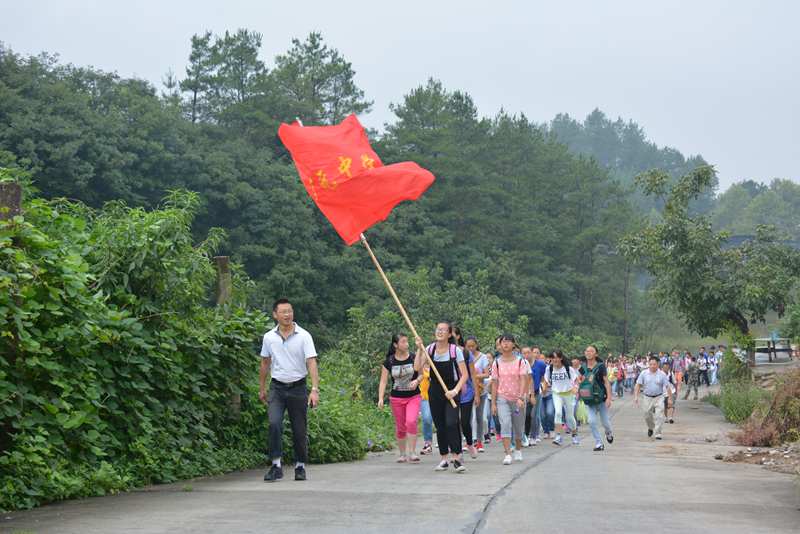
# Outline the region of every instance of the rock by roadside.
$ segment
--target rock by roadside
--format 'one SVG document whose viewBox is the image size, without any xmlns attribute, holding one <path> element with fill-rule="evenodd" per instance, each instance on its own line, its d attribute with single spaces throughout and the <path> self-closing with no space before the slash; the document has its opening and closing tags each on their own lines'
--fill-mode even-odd
<svg viewBox="0 0 800 534">
<path fill-rule="evenodd" d="M 756 447 L 746 448 L 727 454 L 723 459 L 725 462 L 761 465 L 770 470 L 783 473 L 794 474 L 800 475 L 800 442 L 796 442 L 791 444 L 785 444 L 781 446 L 768 448 Z"/>
</svg>

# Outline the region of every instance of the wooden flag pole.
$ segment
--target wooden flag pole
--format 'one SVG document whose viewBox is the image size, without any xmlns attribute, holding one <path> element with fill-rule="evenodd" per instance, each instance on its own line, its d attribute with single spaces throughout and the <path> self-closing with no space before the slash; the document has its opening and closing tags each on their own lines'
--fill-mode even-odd
<svg viewBox="0 0 800 534">
<path fill-rule="evenodd" d="M 421 339 L 405 309 L 372 250 L 365 236 L 361 232 L 360 239 L 368 252 L 384 283 L 392 296 L 415 340 Z M 444 392 L 448 390 L 441 376 L 430 357 L 426 349 L 425 356 L 429 363 L 432 371 L 435 375 Z M 457 408 L 455 401 L 449 398 L 452 407 Z"/>
<path fill-rule="evenodd" d="M 401 313 L 415 340 L 421 339 L 395 291 L 368 243 L 363 233 L 360 233 L 360 240 L 367 250 L 384 283 L 389 291 Z M 425 349 L 425 356 L 443 391 L 449 391 L 430 356 Z M 457 408 L 456 402 L 452 399 L 449 400 L 453 408 Z M 296 120 L 300 127 L 304 126 L 301 120 L 297 116 Z"/>
</svg>

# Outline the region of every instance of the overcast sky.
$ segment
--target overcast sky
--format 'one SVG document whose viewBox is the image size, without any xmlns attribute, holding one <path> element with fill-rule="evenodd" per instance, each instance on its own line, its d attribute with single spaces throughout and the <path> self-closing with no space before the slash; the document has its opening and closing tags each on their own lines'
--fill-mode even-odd
<svg viewBox="0 0 800 534">
<path fill-rule="evenodd" d="M 181 76 L 189 53 L 190 36 L 207 29 L 218 33 L 243 27 L 263 33 L 262 57 L 268 62 L 291 46 L 290 40 L 317 30 L 354 65 L 358 84 L 375 103 L 373 112 L 361 120 L 376 128 L 393 118 L 387 106 L 430 77 L 440 78 L 447 88 L 467 91 L 484 115 L 492 115 L 502 107 L 511 112 L 523 112 L 534 121 L 546 122 L 562 111 L 582 120 L 596 106 L 612 117 L 636 120 L 656 144 L 675 147 L 686 155 L 701 154 L 718 168 L 722 189 L 734 181 L 748 178 L 766 182 L 778 177 L 800 181 L 800 3 L 792 0 L 588 1 L 380 1 L 131 0 L 0 0 L 0 40 L 18 53 L 56 52 L 65 61 L 159 82 L 170 68 Z"/>
</svg>

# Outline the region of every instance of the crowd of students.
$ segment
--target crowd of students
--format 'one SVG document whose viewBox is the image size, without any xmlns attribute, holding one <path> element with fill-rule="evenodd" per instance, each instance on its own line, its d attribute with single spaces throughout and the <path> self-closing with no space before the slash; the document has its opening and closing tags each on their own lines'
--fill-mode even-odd
<svg viewBox="0 0 800 534">
<path fill-rule="evenodd" d="M 421 461 L 416 451 L 418 419 L 422 417 L 422 443 L 420 454 L 433 454 L 433 432 L 435 427 L 440 458 L 435 470 L 465 472 L 464 452 L 476 458 L 494 438 L 503 445 L 502 465 L 523 461 L 523 448 L 538 445 L 544 440 L 552 440 L 553 445 L 560 447 L 566 438 L 574 445 L 580 445 L 579 426 L 588 423 L 593 440 L 593 451 L 602 451 L 615 440 L 609 413 L 613 399 L 633 392 L 635 405 L 642 404 L 648 437 L 661 440 L 664 422 L 674 423 L 676 401 L 681 388 L 686 388 L 685 400 L 693 390 L 696 400 L 701 382 L 707 386 L 716 383 L 724 347 L 701 348 L 695 356 L 690 351 L 614 357 L 610 353 L 604 362 L 594 345 L 587 346 L 582 357 L 568 357 L 559 349 L 544 355 L 538 347 L 519 346 L 511 333 L 497 336 L 493 350 L 483 352 L 476 337 L 463 335 L 459 327 L 443 321 L 436 325 L 434 342 L 426 346 L 421 339 L 413 340 L 417 351 L 412 353 L 409 337 L 403 333 L 394 336 L 381 371 L 378 406 L 383 407 L 387 388 L 391 380 L 389 399 L 395 421 L 400 463 Z"/>
<path fill-rule="evenodd" d="M 663 421 L 674 422 L 674 405 L 681 387 L 686 387 L 685 400 L 693 390 L 696 400 L 701 382 L 708 386 L 718 381 L 724 347 L 700 350 L 696 356 L 688 351 L 629 358 L 622 355 L 601 360 L 594 344 L 586 347 L 582 358 L 568 356 L 558 349 L 544 356 L 537 347 L 520 347 L 512 334 L 497 336 L 493 350 L 483 352 L 476 337 L 464 337 L 460 329 L 445 321 L 436 324 L 435 341 L 426 347 L 420 338 L 413 339 L 417 352 L 412 352 L 408 335 L 394 335 L 381 372 L 378 405 L 382 409 L 390 379 L 389 400 L 395 423 L 399 454 L 397 462 L 420 462 L 417 452 L 418 420 L 422 416 L 423 443 L 419 454 L 433 454 L 433 431 L 435 426 L 439 456 L 437 471 L 465 472 L 463 448 L 475 459 L 492 437 L 503 443 L 503 465 L 522 461 L 522 449 L 551 439 L 555 446 L 563 445 L 562 431 L 575 446 L 581 444 L 577 427 L 588 422 L 594 442 L 593 451 L 601 451 L 615 440 L 609 414 L 613 396 L 621 397 L 632 390 L 636 405 L 642 395 L 649 436 L 661 439 Z M 269 424 L 269 469 L 263 479 L 270 483 L 283 479 L 282 452 L 284 417 L 288 413 L 292 431 L 295 460 L 294 480 L 306 481 L 305 463 L 308 457 L 307 410 L 320 402 L 317 354 L 311 334 L 294 321 L 294 308 L 288 299 L 278 299 L 271 310 L 276 326 L 264 334 L 260 354 L 259 399 L 267 405 Z"/>
</svg>

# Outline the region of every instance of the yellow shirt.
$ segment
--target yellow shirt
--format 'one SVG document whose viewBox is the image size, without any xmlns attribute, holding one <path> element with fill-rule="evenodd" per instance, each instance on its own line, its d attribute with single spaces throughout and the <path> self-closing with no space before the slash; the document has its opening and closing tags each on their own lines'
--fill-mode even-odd
<svg viewBox="0 0 800 534">
<path fill-rule="evenodd" d="M 429 399 L 428 393 L 430 385 L 430 371 L 431 370 L 427 369 L 423 371 L 423 378 L 419 386 L 421 393 L 422 398 L 425 400 Z"/>
</svg>

